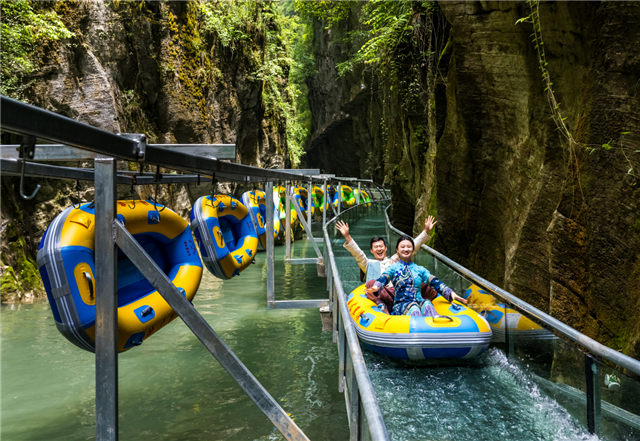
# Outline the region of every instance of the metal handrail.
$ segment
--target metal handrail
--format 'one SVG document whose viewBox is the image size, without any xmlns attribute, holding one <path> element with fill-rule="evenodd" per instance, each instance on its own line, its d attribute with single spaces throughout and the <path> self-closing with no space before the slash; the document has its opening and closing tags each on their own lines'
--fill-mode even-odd
<svg viewBox="0 0 640 441">
<path fill-rule="evenodd" d="M 352 322 L 346 302 L 346 296 L 343 289 L 327 229 L 328 226 L 350 211 L 364 205 L 360 204 L 352 207 L 335 216 L 323 226 L 323 233 L 331 272 L 334 276 L 334 282 L 338 298 L 338 302 L 344 330 L 350 353 L 360 395 L 369 426 L 372 441 L 384 441 L 390 439 L 365 363 L 354 326 Z M 385 199 L 374 202 L 378 204 L 383 203 Z"/>
<path fill-rule="evenodd" d="M 522 300 L 481 277 L 430 247 L 422 245 L 422 250 L 444 263 L 452 269 L 478 285 L 494 294 L 522 311 L 539 320 L 547 326 L 587 349 L 592 354 L 603 358 L 640 376 L 640 361 L 612 349 L 592 339 Z M 406 234 L 392 226 L 388 214 L 389 206 L 384 210 L 387 224 L 391 230 L 400 235 Z"/>
</svg>

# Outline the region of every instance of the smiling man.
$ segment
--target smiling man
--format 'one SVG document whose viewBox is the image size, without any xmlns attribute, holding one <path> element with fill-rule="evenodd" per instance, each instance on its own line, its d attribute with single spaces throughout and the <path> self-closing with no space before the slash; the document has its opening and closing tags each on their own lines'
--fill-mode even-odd
<svg viewBox="0 0 640 441">
<path fill-rule="evenodd" d="M 343 247 L 349 251 L 355 259 L 362 272 L 366 274 L 368 268 L 369 260 L 365 253 L 363 252 L 349 234 L 349 225 L 341 220 L 336 223 L 336 229 L 346 238 Z M 390 266 L 399 260 L 396 253 L 391 258 L 387 257 L 387 245 L 384 238 L 377 236 L 371 239 L 370 246 L 370 250 L 376 260 L 380 262 L 380 269 L 382 273 Z M 379 291 L 377 296 L 367 294 L 368 298 L 376 303 L 383 311 L 388 313 L 393 307 L 395 291 L 392 284 L 389 283 Z M 428 216 L 425 220 L 425 227 L 419 236 L 414 239 L 415 246 L 412 256 L 420 249 L 421 245 L 429 241 L 431 237 L 429 234 L 437 222 L 432 216 Z"/>
</svg>

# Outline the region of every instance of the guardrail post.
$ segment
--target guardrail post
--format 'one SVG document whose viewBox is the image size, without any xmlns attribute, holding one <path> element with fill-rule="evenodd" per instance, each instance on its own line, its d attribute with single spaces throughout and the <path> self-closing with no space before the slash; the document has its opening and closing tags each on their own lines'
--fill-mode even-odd
<svg viewBox="0 0 640 441">
<path fill-rule="evenodd" d="M 114 228 L 113 223 L 117 213 L 116 206 L 116 162 L 114 158 L 97 158 L 95 162 L 95 240 L 96 318 L 95 353 L 96 385 L 96 441 L 118 441 L 118 369 L 117 332 L 118 328 L 117 309 L 117 248 L 114 238 Z"/>
<path fill-rule="evenodd" d="M 357 205 L 360 205 L 360 202 L 362 198 L 361 195 L 361 182 L 358 182 L 358 192 L 356 202 Z"/>
<path fill-rule="evenodd" d="M 312 182 L 310 179 L 308 186 L 308 190 L 307 211 L 307 224 L 309 228 L 309 232 L 311 232 L 312 214 L 313 205 L 312 188 Z M 315 240 L 311 234 L 309 234 L 307 238 L 309 240 Z"/>
<path fill-rule="evenodd" d="M 593 357 L 589 354 L 585 353 L 585 361 L 584 366 L 586 381 L 586 390 L 587 424 L 588 431 L 592 434 L 597 434 L 600 428 L 601 412 L 600 387 L 598 382 L 597 367 Z"/>
<path fill-rule="evenodd" d="M 351 390 L 348 390 L 350 410 L 349 414 L 350 418 L 349 424 L 350 428 L 350 441 L 360 441 L 360 434 L 361 428 L 360 424 L 361 420 L 360 403 L 360 397 L 357 380 L 352 362 L 351 366 L 351 370 L 349 373 L 351 380 Z"/>
<path fill-rule="evenodd" d="M 339 360 L 339 392 L 344 392 L 345 388 L 346 355 L 347 347 L 347 343 L 342 314 L 340 312 L 338 319 L 338 338 Z M 338 293 L 338 303 L 342 302 L 344 299 L 340 298 Z M 338 312 L 340 309 L 338 307 Z"/>
<path fill-rule="evenodd" d="M 291 259 L 291 237 L 292 231 L 291 212 L 291 198 L 290 194 L 291 188 L 291 183 L 288 181 L 285 188 L 285 205 L 286 203 L 285 211 L 286 215 L 285 248 L 285 262 Z"/>
<path fill-rule="evenodd" d="M 265 197 L 266 209 L 266 255 L 267 287 L 267 309 L 273 309 L 275 306 L 275 282 L 274 275 L 275 269 L 274 246 L 274 235 L 269 233 L 274 231 L 274 208 L 273 182 L 266 182 L 265 187 L 266 199 Z"/>
<path fill-rule="evenodd" d="M 322 221 L 323 228 L 326 224 L 326 213 L 328 209 L 327 200 L 327 195 L 328 197 L 327 190 L 327 180 L 324 180 L 323 185 L 323 201 L 322 214 L 323 212 Z M 325 257 L 325 262 L 326 260 L 326 255 Z"/>
<path fill-rule="evenodd" d="M 341 182 L 338 182 L 338 202 L 337 215 L 339 215 L 341 214 L 342 204 L 342 186 Z"/>
</svg>

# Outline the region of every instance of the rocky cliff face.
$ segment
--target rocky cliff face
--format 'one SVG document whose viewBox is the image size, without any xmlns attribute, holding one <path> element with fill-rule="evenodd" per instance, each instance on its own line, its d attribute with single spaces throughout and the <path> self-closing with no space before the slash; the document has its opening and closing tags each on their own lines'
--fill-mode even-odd
<svg viewBox="0 0 640 441">
<path fill-rule="evenodd" d="M 236 143 L 238 163 L 270 168 L 289 166 L 285 121 L 265 105 L 263 83 L 255 79 L 256 63 L 254 55 L 266 44 L 266 30 L 276 26 L 261 15 L 270 3 L 257 3 L 253 22 L 247 24 L 248 39 L 226 46 L 213 34 L 204 31 L 194 2 L 59 2 L 56 7 L 57 13 L 75 37 L 69 40 L 52 43 L 41 49 L 41 67 L 35 75 L 35 86 L 25 95 L 30 103 L 114 133 L 146 133 L 152 143 Z M 38 180 L 43 187 L 32 201 L 24 201 L 19 197 L 17 179 L 3 177 L 2 182 L 2 295 L 4 301 L 23 297 L 25 293 L 42 295 L 42 288 L 33 259 L 40 239 L 47 225 L 64 208 L 77 201 L 74 183 L 52 180 Z M 185 217 L 196 198 L 211 191 L 211 186 L 160 186 L 158 199 Z M 81 184 L 81 200 L 92 200 L 93 188 L 87 184 Z M 130 188 L 119 188 L 119 197 L 130 198 Z M 154 189 L 141 190 L 135 196 L 148 197 Z M 29 179 L 26 188 L 32 188 L 35 182 Z"/>
<path fill-rule="evenodd" d="M 437 212 L 436 248 L 473 271 L 601 342 L 640 358 L 640 187 L 637 176 L 640 171 L 640 134 L 639 120 L 640 78 L 639 29 L 640 5 L 632 2 L 557 2 L 540 4 L 540 18 L 549 71 L 557 99 L 577 145 L 571 144 L 556 131 L 538 65 L 536 51 L 530 40 L 531 24 L 514 25 L 518 19 L 530 14 L 526 5 L 519 2 L 460 2 L 439 2 L 449 41 L 440 62 L 441 79 L 430 96 L 420 97 L 420 103 L 432 105 L 435 112 L 404 112 L 401 98 L 384 81 L 363 83 L 370 93 L 355 93 L 357 83 L 351 78 L 338 78 L 331 60 L 341 61 L 340 42 L 325 30 L 317 29 L 319 75 L 309 82 L 316 128 L 309 156 L 329 172 L 354 174 L 375 163 L 378 177 L 382 169 L 394 195 L 395 223 L 406 232 L 420 224 L 427 212 Z M 360 158 L 345 166 L 339 158 Z"/>
</svg>

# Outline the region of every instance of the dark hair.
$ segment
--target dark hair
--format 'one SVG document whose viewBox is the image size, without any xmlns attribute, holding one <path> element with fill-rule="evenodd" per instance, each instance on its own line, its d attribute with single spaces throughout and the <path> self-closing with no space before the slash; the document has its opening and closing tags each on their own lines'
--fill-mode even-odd
<svg viewBox="0 0 640 441">
<path fill-rule="evenodd" d="M 400 243 L 403 241 L 407 240 L 411 242 L 413 248 L 415 248 L 415 244 L 414 243 L 413 238 L 407 235 L 402 235 L 398 240 L 396 246 L 396 251 L 398 248 Z"/>
<path fill-rule="evenodd" d="M 372 238 L 370 242 L 370 246 L 371 250 L 373 248 L 373 244 L 380 241 L 383 241 L 384 245 L 387 246 L 386 240 L 382 237 L 378 236 L 376 236 Z"/>
</svg>

